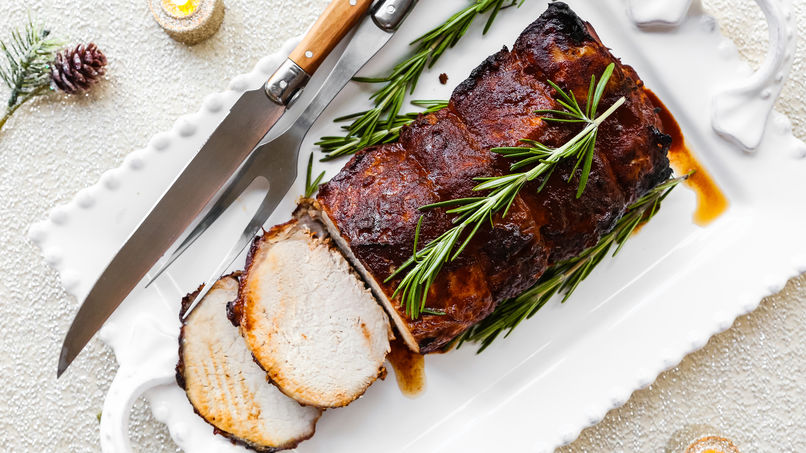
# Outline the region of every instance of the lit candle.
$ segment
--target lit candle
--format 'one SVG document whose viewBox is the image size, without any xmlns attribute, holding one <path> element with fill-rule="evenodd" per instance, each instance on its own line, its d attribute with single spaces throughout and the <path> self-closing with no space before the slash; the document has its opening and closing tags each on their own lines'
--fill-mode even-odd
<svg viewBox="0 0 806 453">
<path fill-rule="evenodd" d="M 224 9 L 222 0 L 148 0 L 150 9 L 154 18 L 170 37 L 178 41 L 191 45 L 202 41 L 213 35 L 218 29 L 223 21 Z"/>
<path fill-rule="evenodd" d="M 165 12 L 174 17 L 179 18 L 183 18 L 192 15 L 198 8 L 199 0 L 162 0 L 162 7 Z"/>
</svg>

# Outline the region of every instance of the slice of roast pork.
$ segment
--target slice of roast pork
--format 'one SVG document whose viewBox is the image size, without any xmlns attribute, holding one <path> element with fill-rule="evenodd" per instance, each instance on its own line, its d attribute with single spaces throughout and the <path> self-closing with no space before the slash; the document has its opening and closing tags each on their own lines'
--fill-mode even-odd
<svg viewBox="0 0 806 453">
<path fill-rule="evenodd" d="M 407 321 L 395 306 L 397 302 L 393 302 L 384 290 L 382 281 L 377 280 L 373 274 L 369 272 L 360 260 L 356 257 L 351 248 L 331 218 L 327 215 L 327 210 L 318 210 L 318 217 L 325 226 L 328 234 L 348 258 L 350 262 L 363 279 L 372 288 L 373 292 L 383 305 L 387 313 L 392 319 L 396 327 L 398 332 L 409 349 L 416 353 L 420 353 L 419 343 L 409 328 Z"/>
<path fill-rule="evenodd" d="M 286 396 L 266 380 L 266 374 L 254 361 L 237 329 L 227 318 L 227 304 L 237 298 L 238 280 L 235 276 L 226 276 L 219 280 L 184 322 L 180 335 L 179 360 L 177 367 L 177 382 L 185 389 L 187 396 L 195 411 L 215 428 L 216 432 L 259 452 L 268 452 L 295 447 L 298 443 L 312 436 L 322 410 L 301 404 Z M 195 293 L 183 299 L 183 312 L 192 300 Z"/>
<path fill-rule="evenodd" d="M 234 310 L 242 335 L 257 361 L 267 372 L 271 380 L 282 392 L 303 404 L 324 408 L 345 406 L 360 396 L 374 381 L 385 373 L 383 363 L 390 349 L 391 327 L 384 311 L 342 255 L 323 234 L 323 227 L 310 217 L 316 212 L 303 202 L 292 221 L 273 228 L 255 240 L 249 255 L 239 291 L 239 299 Z"/>
</svg>

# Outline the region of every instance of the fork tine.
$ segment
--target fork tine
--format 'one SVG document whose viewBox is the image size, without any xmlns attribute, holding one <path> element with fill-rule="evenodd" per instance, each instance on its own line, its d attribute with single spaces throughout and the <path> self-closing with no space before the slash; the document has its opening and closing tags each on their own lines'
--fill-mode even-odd
<svg viewBox="0 0 806 453">
<path fill-rule="evenodd" d="M 177 248 L 173 250 L 168 258 L 149 279 L 145 286 L 149 286 L 173 264 L 237 199 L 252 182 L 263 175 L 261 166 L 263 162 L 262 155 L 266 148 L 261 146 L 257 148 L 231 179 L 209 210 L 183 239 Z"/>
<path fill-rule="evenodd" d="M 212 286 L 229 268 L 251 242 L 255 236 L 279 203 L 284 197 L 288 190 L 287 185 L 285 190 L 279 189 L 273 191 L 271 186 L 256 212 L 241 234 L 239 238 L 219 264 L 215 270 L 204 283 L 201 290 L 185 312 L 185 318 L 190 314 L 198 303 L 207 293 Z"/>
</svg>

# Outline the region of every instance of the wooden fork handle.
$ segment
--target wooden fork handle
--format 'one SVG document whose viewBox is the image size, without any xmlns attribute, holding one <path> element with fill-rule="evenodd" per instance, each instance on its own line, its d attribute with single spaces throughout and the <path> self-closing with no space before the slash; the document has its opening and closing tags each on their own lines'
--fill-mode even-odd
<svg viewBox="0 0 806 453">
<path fill-rule="evenodd" d="M 299 44 L 288 57 L 308 74 L 312 75 L 333 49 L 340 41 L 366 13 L 373 0 L 332 0 Z"/>
</svg>

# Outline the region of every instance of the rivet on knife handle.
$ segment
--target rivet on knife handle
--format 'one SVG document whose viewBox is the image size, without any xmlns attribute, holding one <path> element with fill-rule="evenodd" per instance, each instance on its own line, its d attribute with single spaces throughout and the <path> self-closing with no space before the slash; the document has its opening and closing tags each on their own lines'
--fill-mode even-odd
<svg viewBox="0 0 806 453">
<path fill-rule="evenodd" d="M 295 97 L 305 86 L 309 80 L 310 76 L 292 60 L 286 59 L 282 64 L 273 74 L 266 83 L 265 88 L 266 93 L 272 101 L 281 105 L 288 106 L 293 101 Z"/>
<path fill-rule="evenodd" d="M 383 30 L 390 32 L 396 30 L 406 16 L 410 11 L 417 0 L 387 0 L 379 3 L 372 15 L 373 20 L 377 26 Z"/>
<path fill-rule="evenodd" d="M 315 23 L 296 48 L 290 53 L 289 58 L 308 74 L 312 74 L 319 66 L 333 49 L 367 11 L 373 0 L 333 0 L 326 8 L 324 12 Z"/>
</svg>

